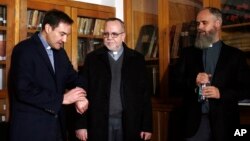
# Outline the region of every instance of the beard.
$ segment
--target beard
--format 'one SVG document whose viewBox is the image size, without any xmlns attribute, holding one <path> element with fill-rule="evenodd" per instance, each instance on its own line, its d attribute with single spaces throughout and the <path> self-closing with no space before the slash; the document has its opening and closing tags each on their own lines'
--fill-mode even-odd
<svg viewBox="0 0 250 141">
<path fill-rule="evenodd" d="M 196 47 L 200 49 L 205 49 L 210 47 L 213 43 L 215 38 L 216 30 L 210 30 L 209 32 L 205 32 L 204 30 L 205 34 L 202 34 L 203 31 L 198 31 L 197 34 L 195 42 L 195 47 Z"/>
</svg>

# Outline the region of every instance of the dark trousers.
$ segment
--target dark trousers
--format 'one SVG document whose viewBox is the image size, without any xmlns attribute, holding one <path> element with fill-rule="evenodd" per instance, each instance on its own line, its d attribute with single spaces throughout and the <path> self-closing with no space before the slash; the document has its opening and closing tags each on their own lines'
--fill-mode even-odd
<svg viewBox="0 0 250 141">
<path fill-rule="evenodd" d="M 109 137 L 108 137 L 109 139 L 107 140 L 112 141 L 123 141 L 123 135 L 122 126 L 122 122 L 121 118 L 116 118 L 110 117 L 109 120 Z"/>
<path fill-rule="evenodd" d="M 57 132 L 56 141 L 63 141 L 62 134 L 61 126 L 59 120 L 57 122 L 57 127 L 56 134 Z"/>
<path fill-rule="evenodd" d="M 194 136 L 189 138 L 186 138 L 185 141 L 212 141 L 211 134 L 211 130 L 209 120 L 208 115 L 202 115 L 201 122 L 198 130 Z"/>
</svg>

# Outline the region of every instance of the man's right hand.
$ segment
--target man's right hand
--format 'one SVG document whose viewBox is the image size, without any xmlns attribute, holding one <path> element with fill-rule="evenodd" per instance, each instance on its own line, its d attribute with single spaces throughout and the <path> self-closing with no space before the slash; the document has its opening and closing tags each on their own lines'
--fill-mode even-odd
<svg viewBox="0 0 250 141">
<path fill-rule="evenodd" d="M 86 91 L 83 89 L 79 87 L 77 87 L 75 88 L 70 90 L 65 93 L 63 99 L 63 104 L 67 105 L 70 104 L 74 103 L 78 101 L 82 101 L 83 99 L 83 102 L 86 98 Z"/>
<path fill-rule="evenodd" d="M 79 129 L 75 131 L 76 135 L 77 138 L 81 141 L 86 141 L 88 138 L 87 129 Z"/>
<path fill-rule="evenodd" d="M 197 85 L 210 83 L 210 79 L 212 75 L 210 74 L 208 74 L 204 72 L 200 73 L 199 73 L 196 78 L 196 83 Z"/>
<path fill-rule="evenodd" d="M 76 111 L 80 114 L 82 114 L 86 111 L 88 107 L 88 103 L 89 103 L 86 97 L 84 98 L 86 99 L 79 101 L 78 100 L 75 104 Z"/>
</svg>

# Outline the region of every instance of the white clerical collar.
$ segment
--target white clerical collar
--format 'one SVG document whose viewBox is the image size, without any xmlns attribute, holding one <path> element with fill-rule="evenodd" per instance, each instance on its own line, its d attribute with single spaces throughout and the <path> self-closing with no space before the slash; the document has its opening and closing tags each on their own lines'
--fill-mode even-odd
<svg viewBox="0 0 250 141">
<path fill-rule="evenodd" d="M 49 46 L 46 47 L 47 50 L 51 50 L 51 47 Z"/>
<path fill-rule="evenodd" d="M 108 52 L 110 55 L 114 60 L 118 60 L 121 55 L 122 54 L 124 49 L 122 45 L 120 49 L 121 50 L 115 51 L 110 51 Z"/>
</svg>

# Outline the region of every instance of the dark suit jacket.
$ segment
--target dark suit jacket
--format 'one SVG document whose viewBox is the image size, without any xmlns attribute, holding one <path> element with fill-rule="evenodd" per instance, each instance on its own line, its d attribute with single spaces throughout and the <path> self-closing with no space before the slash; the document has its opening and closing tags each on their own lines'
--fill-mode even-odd
<svg viewBox="0 0 250 141">
<path fill-rule="evenodd" d="M 144 56 L 135 51 L 130 49 L 124 44 L 124 50 L 123 63 L 121 73 L 121 95 L 123 110 L 123 117 L 124 137 L 124 141 L 135 141 L 140 140 L 140 131 L 145 131 L 152 132 L 152 112 L 150 96 L 152 91 L 151 87 L 148 82 L 145 63 Z M 82 70 L 80 70 L 80 74 L 83 80 L 87 80 L 87 96 L 89 100 L 89 106 L 88 110 L 86 114 L 87 122 L 84 118 L 85 114 L 81 119 L 77 121 L 77 128 L 88 128 L 88 141 L 108 141 L 108 132 L 109 110 L 109 101 L 111 82 L 111 73 L 109 61 L 108 56 L 108 50 L 105 46 L 87 55 L 84 66 Z"/>
<path fill-rule="evenodd" d="M 238 100 L 244 98 L 249 97 L 250 93 L 250 73 L 249 68 L 246 62 L 243 52 L 235 48 L 227 46 L 223 43 L 218 61 L 215 70 L 213 78 L 211 84 L 219 89 L 221 95 L 221 99 L 209 99 L 209 105 L 210 111 L 209 115 L 213 136 L 215 141 L 223 141 L 230 140 L 230 137 L 233 137 L 233 133 L 235 131 L 235 127 L 239 124 L 239 119 Z M 183 117 L 185 133 L 186 137 L 193 136 L 196 132 L 200 124 L 201 116 L 201 105 L 198 101 L 198 94 L 195 93 L 196 83 L 196 77 L 199 72 L 204 72 L 204 69 L 202 59 L 202 50 L 193 47 L 184 49 L 182 56 L 179 63 L 174 71 L 175 75 L 174 81 L 177 87 L 175 92 L 181 93 L 184 97 L 184 101 L 183 105 L 184 109 L 184 113 Z"/>
<path fill-rule="evenodd" d="M 63 138 L 65 136 L 64 119 L 62 107 L 63 95 L 65 89 L 75 87 L 78 83 L 77 81 L 78 77 L 71 64 L 64 49 L 56 50 L 54 52 L 55 72 L 54 72 L 46 51 L 41 42 L 38 36 L 38 32 L 30 38 L 19 43 L 13 50 L 11 61 L 11 65 L 9 77 L 9 85 L 11 113 L 10 122 L 10 137 L 11 141 L 56 141 L 57 124 L 61 126 Z"/>
</svg>

